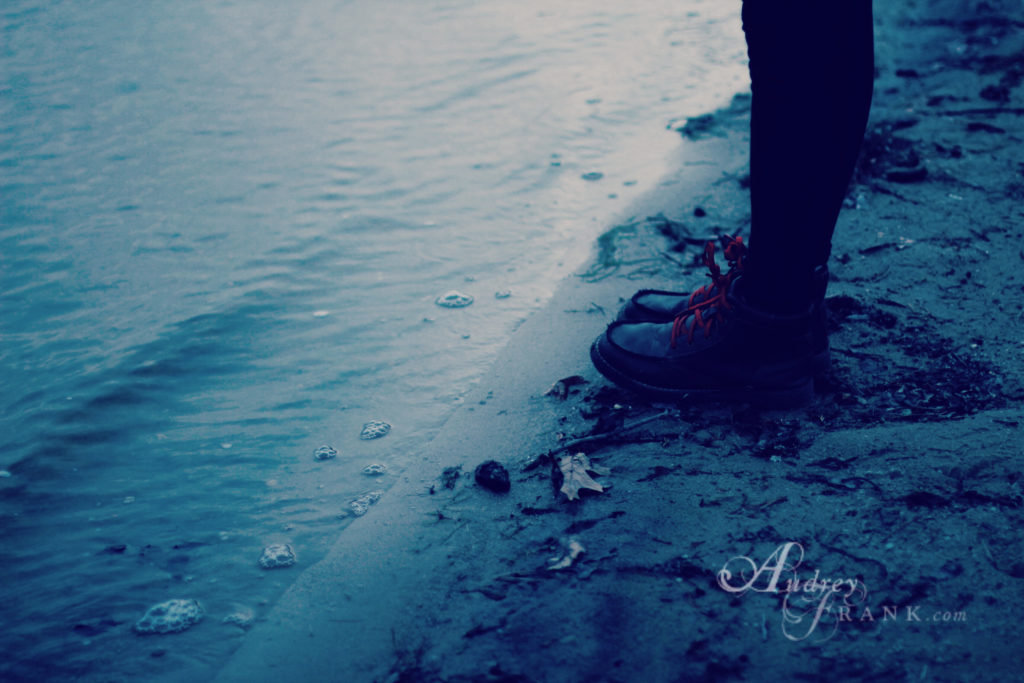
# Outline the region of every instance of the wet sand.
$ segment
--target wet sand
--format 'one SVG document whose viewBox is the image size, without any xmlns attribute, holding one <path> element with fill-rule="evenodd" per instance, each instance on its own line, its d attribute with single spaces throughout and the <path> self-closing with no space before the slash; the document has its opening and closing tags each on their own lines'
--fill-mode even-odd
<svg viewBox="0 0 1024 683">
<path fill-rule="evenodd" d="M 1024 515 L 1020 479 L 1022 373 L 1024 141 L 1024 18 L 1015 2 L 876 3 L 878 80 L 868 140 L 836 234 L 828 303 L 834 364 L 813 405 L 795 411 L 766 411 L 745 406 L 656 404 L 610 386 L 590 365 L 588 347 L 632 292 L 641 287 L 693 288 L 707 280 L 696 260 L 702 240 L 723 232 L 747 233 L 747 98 L 690 126 L 679 153 L 678 171 L 605 234 L 588 269 L 564 283 L 548 307 L 525 322 L 475 394 L 370 512 L 349 526 L 326 559 L 307 570 L 250 633 L 217 680 L 456 681 L 895 680 L 1022 680 L 1014 649 L 1024 636 L 1017 606 L 1024 595 Z M 569 502 L 553 475 L 562 456 L 586 453 L 604 490 Z M 511 472 L 511 492 L 496 494 L 474 483 L 473 468 L 492 458 Z M 739 589 L 744 558 L 765 570 L 746 592 Z M 773 555 L 786 555 L 778 592 L 769 592 Z M 560 378 L 576 376 L 563 397 L 545 392 Z M 857 586 L 857 592 L 822 590 L 821 585 Z"/>
</svg>

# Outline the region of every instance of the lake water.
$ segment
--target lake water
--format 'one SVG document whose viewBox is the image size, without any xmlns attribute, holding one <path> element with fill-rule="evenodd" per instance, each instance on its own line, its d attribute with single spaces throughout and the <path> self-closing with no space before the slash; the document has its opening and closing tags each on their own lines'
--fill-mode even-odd
<svg viewBox="0 0 1024 683">
<path fill-rule="evenodd" d="M 559 281 L 581 265 L 612 216 L 657 184 L 679 139 L 670 122 L 716 108 L 746 84 L 739 2 L 467 0 L 218 1 L 5 0 L 0 11 L 0 511 L 5 574 L 0 597 L 3 680 L 205 680 L 243 639 L 243 629 L 220 621 L 230 613 L 261 617 L 303 567 L 316 561 L 352 520 L 338 516 L 355 496 L 382 489 L 436 432 L 524 318 L 543 305 Z M 179 635 L 139 636 L 131 628 L 151 604 L 178 597 L 199 599 L 207 612 L 203 623 Z M 287 570 L 262 570 L 256 561 L 268 543 L 291 543 L 299 563 Z M 476 297 L 468 308 L 442 309 L 433 301 L 453 289 Z M 359 440 L 361 425 L 377 418 L 394 426 L 381 440 Z M 360 473 L 371 462 L 386 465 L 390 473 L 374 479 Z M 312 453 L 327 443 L 339 457 L 318 463 Z"/>
</svg>

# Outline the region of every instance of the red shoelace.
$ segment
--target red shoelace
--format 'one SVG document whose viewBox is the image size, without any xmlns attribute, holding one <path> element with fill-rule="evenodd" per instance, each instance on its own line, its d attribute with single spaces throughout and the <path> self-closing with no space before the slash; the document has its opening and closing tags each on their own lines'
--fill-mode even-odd
<svg viewBox="0 0 1024 683">
<path fill-rule="evenodd" d="M 692 344 L 696 329 L 702 328 L 706 338 L 710 336 L 712 323 L 717 319 L 720 323 L 723 319 L 722 310 L 731 307 L 726 297 L 731 282 L 743 268 L 746 248 L 741 237 L 727 237 L 723 239 L 724 245 L 723 253 L 730 266 L 730 270 L 723 274 L 715 259 L 715 242 L 709 241 L 706 245 L 702 260 L 708 271 L 711 281 L 693 292 L 688 300 L 689 308 L 675 317 L 670 337 L 670 346 L 675 349 L 677 339 L 685 332 L 688 343 Z M 696 304 L 691 303 L 699 294 L 705 298 Z M 686 323 L 692 319 L 692 324 Z"/>
</svg>

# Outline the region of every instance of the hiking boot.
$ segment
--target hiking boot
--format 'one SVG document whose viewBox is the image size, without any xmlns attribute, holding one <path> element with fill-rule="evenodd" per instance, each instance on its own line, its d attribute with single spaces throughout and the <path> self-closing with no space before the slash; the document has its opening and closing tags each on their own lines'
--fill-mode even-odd
<svg viewBox="0 0 1024 683">
<path fill-rule="evenodd" d="M 719 238 L 726 259 L 730 267 L 723 275 L 720 268 L 714 261 L 715 242 L 709 241 L 702 256 L 704 264 L 708 266 L 712 281 L 690 293 L 682 293 L 663 290 L 643 289 L 634 294 L 619 312 L 617 319 L 622 320 L 658 322 L 669 322 L 690 307 L 700 303 L 712 295 L 721 287 L 727 288 L 734 278 L 743 270 L 747 249 L 741 237 L 725 235 Z"/>
<path fill-rule="evenodd" d="M 725 236 L 719 237 L 730 268 L 723 274 L 714 259 L 715 250 L 714 243 L 709 241 L 702 257 L 712 281 L 690 293 L 681 293 L 662 290 L 641 289 L 623 306 L 617 317 L 618 321 L 663 323 L 670 322 L 690 309 L 713 297 L 721 290 L 728 290 L 734 280 L 742 274 L 747 254 L 747 248 L 741 237 Z M 831 362 L 827 333 L 827 318 L 824 302 L 829 276 L 827 266 L 819 266 L 813 274 L 812 309 L 813 360 L 814 374 L 820 377 L 828 372 Z"/>
<path fill-rule="evenodd" d="M 591 358 L 599 371 L 616 384 L 659 399 L 677 400 L 689 398 L 751 402 L 779 407 L 793 407 L 805 404 L 813 398 L 815 354 L 814 313 L 811 307 L 799 315 L 783 316 L 757 309 L 748 303 L 737 290 L 739 278 L 667 323 L 616 321 L 591 346 Z"/>
</svg>

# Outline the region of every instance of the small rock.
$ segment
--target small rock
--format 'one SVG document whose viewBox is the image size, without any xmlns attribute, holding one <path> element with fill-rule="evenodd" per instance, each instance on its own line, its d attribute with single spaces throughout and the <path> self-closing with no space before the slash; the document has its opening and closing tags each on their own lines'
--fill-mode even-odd
<svg viewBox="0 0 1024 683">
<path fill-rule="evenodd" d="M 337 457 L 337 450 L 328 445 L 323 445 L 316 449 L 314 453 L 314 460 L 321 461 L 331 459 Z"/>
<path fill-rule="evenodd" d="M 603 177 L 603 173 L 599 172 L 590 172 L 582 175 L 581 178 L 587 181 L 595 181 L 599 180 Z"/>
<path fill-rule="evenodd" d="M 501 464 L 493 460 L 489 460 L 482 463 L 476 468 L 474 476 L 476 482 L 480 485 L 487 489 L 497 493 L 507 493 L 510 489 L 510 480 L 508 472 Z"/>
<path fill-rule="evenodd" d="M 362 470 L 362 474 L 368 476 L 380 476 L 387 473 L 387 467 L 383 464 L 376 463 L 365 466 Z"/>
<path fill-rule="evenodd" d="M 364 424 L 360 434 L 360 439 L 365 440 L 373 440 L 384 436 L 389 433 L 391 429 L 391 425 L 383 421 L 375 420 Z"/>
<path fill-rule="evenodd" d="M 291 546 L 287 544 L 272 544 L 265 548 L 262 555 L 259 560 L 259 565 L 265 569 L 281 568 L 294 565 L 296 561 L 296 556 Z"/>
<path fill-rule="evenodd" d="M 203 610 L 197 600 L 173 599 L 155 605 L 149 608 L 143 617 L 135 624 L 134 629 L 138 634 L 165 634 L 183 631 L 200 621 L 203 616 Z"/>
<path fill-rule="evenodd" d="M 503 290 L 494 293 L 495 299 L 505 299 L 511 297 L 511 291 L 507 289 Z"/>
<path fill-rule="evenodd" d="M 125 544 L 115 544 L 105 547 L 102 552 L 108 554 L 120 554 L 124 553 L 127 547 Z"/>
<path fill-rule="evenodd" d="M 473 303 L 474 298 L 470 295 L 459 292 L 455 290 L 451 290 L 437 298 L 434 302 L 439 306 L 449 308 L 459 308 L 468 306 Z"/>
</svg>

